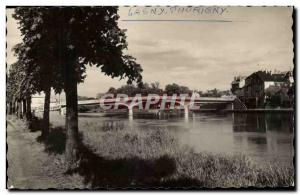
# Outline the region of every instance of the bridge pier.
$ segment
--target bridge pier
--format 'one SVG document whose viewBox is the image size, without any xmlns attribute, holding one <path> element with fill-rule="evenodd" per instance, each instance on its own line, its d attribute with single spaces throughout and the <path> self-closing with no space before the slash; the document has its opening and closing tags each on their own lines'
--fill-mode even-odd
<svg viewBox="0 0 300 195">
<path fill-rule="evenodd" d="M 66 108 L 65 107 L 61 107 L 60 110 L 60 114 L 64 116 L 66 115 Z"/>
<path fill-rule="evenodd" d="M 133 108 L 132 107 L 128 107 L 128 113 L 129 125 L 132 126 L 133 120 Z"/>
<path fill-rule="evenodd" d="M 185 105 L 184 107 L 184 111 L 185 119 L 188 119 L 189 115 L 189 110 L 188 105 Z"/>
<path fill-rule="evenodd" d="M 129 116 L 133 116 L 133 108 L 128 108 L 128 114 Z"/>
</svg>

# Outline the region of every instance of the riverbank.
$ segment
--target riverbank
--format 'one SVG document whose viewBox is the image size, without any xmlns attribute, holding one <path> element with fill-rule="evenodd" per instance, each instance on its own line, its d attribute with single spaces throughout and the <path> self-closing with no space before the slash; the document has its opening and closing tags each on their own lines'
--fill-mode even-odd
<svg viewBox="0 0 300 195">
<path fill-rule="evenodd" d="M 212 188 L 219 187 L 247 187 L 251 186 L 260 187 L 280 187 L 293 185 L 293 165 L 288 166 L 277 163 L 269 164 L 262 166 L 256 163 L 246 156 L 242 155 L 215 155 L 203 152 L 197 153 L 189 147 L 184 147 L 180 146 L 177 140 L 167 131 L 163 129 L 146 131 L 138 131 L 134 129 L 125 129 L 113 131 L 106 131 L 100 133 L 98 128 L 92 123 L 85 123 L 89 129 L 84 138 L 85 143 L 89 145 L 97 155 L 113 160 L 122 159 L 140 159 L 146 162 L 152 162 L 151 168 L 147 172 L 139 173 L 146 177 L 154 177 L 155 182 L 162 186 L 178 186 L 178 184 L 187 187 L 195 186 Z M 140 180 L 136 180 L 137 184 Z"/>
<path fill-rule="evenodd" d="M 261 109 L 257 108 L 259 109 L 255 109 L 239 110 L 225 110 L 228 112 L 244 113 L 293 113 L 295 112 L 294 109 L 290 108 L 285 108 L 287 109 L 282 108 L 278 109 Z"/>
<path fill-rule="evenodd" d="M 65 139 L 65 130 L 58 126 L 53 126 L 49 137 L 41 142 L 38 138 L 40 131 L 29 132 L 24 122 L 9 116 L 8 121 L 7 135 L 9 169 L 8 173 L 9 179 L 8 186 L 31 188 L 62 188 L 66 187 L 91 188 L 129 188 L 180 187 L 247 187 L 251 186 L 260 187 L 277 187 L 292 186 L 294 182 L 294 171 L 293 166 L 285 166 L 275 163 L 268 166 L 260 166 L 244 155 L 214 155 L 207 153 L 197 153 L 188 147 L 181 147 L 173 136 L 163 129 L 144 131 L 134 129 L 112 128 L 106 127 L 99 128 L 99 124 L 94 122 L 86 122 L 80 126 L 82 136 L 81 161 L 79 167 L 70 174 L 64 174 L 63 159 Z M 22 178 L 27 178 L 26 180 L 18 181 L 19 176 L 22 171 Z"/>
</svg>

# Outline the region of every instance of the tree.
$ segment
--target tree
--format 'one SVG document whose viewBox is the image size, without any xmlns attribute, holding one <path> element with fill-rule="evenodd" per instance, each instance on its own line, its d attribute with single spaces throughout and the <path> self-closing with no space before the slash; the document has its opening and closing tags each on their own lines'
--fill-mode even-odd
<svg viewBox="0 0 300 195">
<path fill-rule="evenodd" d="M 36 38 L 29 39 L 25 39 L 23 43 L 17 44 L 13 49 L 19 61 L 23 67 L 24 77 L 24 83 L 23 92 L 26 96 L 23 105 L 26 105 L 25 102 L 29 105 L 23 107 L 28 109 L 26 116 L 31 118 L 31 112 L 30 108 L 31 102 L 31 98 L 28 96 L 37 92 L 39 93 L 43 91 L 45 94 L 44 108 L 43 117 L 43 121 L 42 136 L 43 138 L 47 136 L 49 132 L 49 128 L 50 124 L 49 119 L 50 106 L 51 86 L 55 86 L 51 81 L 54 71 L 51 65 L 52 62 L 47 59 L 42 55 L 40 51 L 46 50 L 46 48 L 41 46 L 45 42 L 44 38 L 38 37 L 40 38 Z M 62 90 L 56 85 L 57 92 Z"/>
<path fill-rule="evenodd" d="M 13 74 L 11 72 L 11 68 L 7 75 L 6 90 L 6 96 L 7 112 L 9 114 L 14 114 L 15 112 L 15 105 L 14 96 L 15 82 L 13 80 Z"/>
<path fill-rule="evenodd" d="M 276 108 L 281 106 L 281 97 L 279 93 L 277 93 L 273 95 L 269 98 L 269 103 L 272 108 Z"/>
<path fill-rule="evenodd" d="M 110 87 L 108 91 L 108 93 L 116 94 L 114 93 L 116 93 L 116 89 L 114 87 Z"/>
<path fill-rule="evenodd" d="M 126 84 L 128 85 L 124 85 L 117 89 L 116 92 L 119 94 L 125 94 L 129 96 L 129 97 L 133 97 L 134 96 L 138 93 L 139 93 L 138 88 L 131 84 Z"/>
<path fill-rule="evenodd" d="M 179 90 L 181 94 L 187 94 L 191 96 L 192 94 L 192 89 L 191 91 L 188 87 L 184 86 L 180 86 Z"/>
<path fill-rule="evenodd" d="M 180 92 L 180 86 L 174 83 L 172 84 L 170 84 L 166 85 L 165 89 L 165 93 L 166 92 L 168 96 L 172 96 L 174 94 L 179 94 Z"/>
<path fill-rule="evenodd" d="M 163 95 L 163 91 L 160 87 L 160 83 L 157 81 L 155 82 L 150 84 L 151 86 L 150 92 L 148 92 L 152 94 Z"/>
<path fill-rule="evenodd" d="M 141 74 L 142 70 L 141 66 L 136 62 L 134 57 L 124 54 L 124 51 L 128 45 L 126 41 L 125 30 L 120 29 L 117 22 L 119 18 L 117 7 L 53 7 L 49 8 L 43 7 L 21 7 L 16 8 L 14 17 L 19 20 L 20 28 L 23 37 L 23 42 L 31 48 L 38 57 L 33 57 L 37 62 L 41 59 L 47 58 L 51 63 L 53 72 L 51 80 L 56 84 L 64 89 L 66 96 L 66 127 L 67 131 L 66 150 L 66 168 L 69 169 L 75 168 L 78 160 L 78 149 L 79 145 L 78 128 L 77 95 L 77 83 L 84 81 L 85 75 L 86 65 L 94 65 L 101 69 L 105 74 L 112 77 L 128 78 L 128 83 L 135 81 L 140 82 L 142 78 Z M 38 54 L 39 49 L 43 47 L 43 55 Z M 35 64 L 42 66 L 39 62 Z M 45 63 L 45 60 L 40 61 Z"/>
<path fill-rule="evenodd" d="M 157 80 L 156 82 L 154 82 L 150 84 L 152 89 L 160 89 L 159 86 L 160 88 L 160 84 Z"/>
<path fill-rule="evenodd" d="M 154 94 L 161 95 L 163 94 L 163 90 L 159 88 L 159 82 L 156 82 L 149 84 L 145 82 L 138 86 L 138 90 L 143 96 L 147 96 L 149 94 Z"/>
<path fill-rule="evenodd" d="M 6 99 L 9 106 L 8 110 L 10 110 L 9 113 L 10 114 L 12 114 L 16 112 L 16 103 L 18 98 L 16 97 L 18 96 L 17 93 L 19 89 L 18 86 L 19 81 L 18 72 L 18 67 L 15 63 L 10 66 L 10 67 L 7 80 L 7 94 L 6 92 L 7 97 Z"/>
<path fill-rule="evenodd" d="M 175 83 L 171 84 L 166 85 L 165 90 L 166 93 L 170 96 L 174 95 L 172 94 L 178 94 L 176 95 L 183 94 L 187 94 L 191 95 L 192 93 L 192 92 L 189 88 L 185 86 L 181 86 Z"/>
<path fill-rule="evenodd" d="M 113 87 L 110 87 L 106 93 L 111 94 L 115 95 L 113 96 L 116 97 L 117 93 L 117 89 Z M 100 97 L 104 94 L 100 93 L 99 94 L 98 93 L 96 97 L 98 98 L 102 98 Z"/>
<path fill-rule="evenodd" d="M 146 83 L 142 83 L 142 84 L 138 86 L 137 91 L 137 93 L 143 95 L 141 96 L 146 96 L 150 93 L 151 89 L 148 83 L 144 82 Z"/>
<path fill-rule="evenodd" d="M 7 86 L 7 99 L 9 107 L 12 107 L 14 111 L 15 110 L 14 105 L 15 107 L 15 102 L 17 102 L 17 115 L 20 119 L 24 117 L 24 119 L 30 120 L 31 116 L 31 112 L 30 108 L 31 104 L 31 97 L 32 87 L 30 83 L 32 79 L 30 76 L 26 75 L 26 64 L 22 61 L 19 58 L 18 61 L 11 65 L 9 70 Z M 12 113 L 12 110 L 10 110 L 9 113 Z"/>
</svg>

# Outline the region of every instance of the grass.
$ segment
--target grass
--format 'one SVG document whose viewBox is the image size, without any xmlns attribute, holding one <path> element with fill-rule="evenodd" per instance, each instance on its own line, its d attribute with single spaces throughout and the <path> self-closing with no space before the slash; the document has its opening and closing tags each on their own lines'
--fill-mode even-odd
<svg viewBox="0 0 300 195">
<path fill-rule="evenodd" d="M 268 164 L 263 166 L 256 163 L 246 156 L 242 155 L 216 155 L 208 153 L 197 153 L 189 147 L 184 147 L 180 146 L 177 140 L 167 131 L 163 129 L 146 131 L 131 129 L 122 129 L 114 131 L 102 131 L 97 128 L 97 124 L 88 122 L 84 124 L 85 130 L 83 134 L 83 142 L 98 155 L 108 159 L 128 159 L 136 158 L 146 160 L 158 159 L 162 157 L 167 157 L 173 160 L 175 168 L 173 172 L 165 177 L 159 178 L 161 185 L 168 184 L 172 185 L 175 181 L 182 180 L 182 178 L 188 178 L 197 181 L 195 185 L 201 185 L 197 187 L 207 187 L 211 188 L 218 187 L 247 187 L 251 186 L 258 187 L 282 187 L 294 185 L 294 171 L 293 166 L 282 165 L 277 163 Z M 164 166 L 163 161 L 160 166 Z"/>
<path fill-rule="evenodd" d="M 130 128 L 125 128 L 121 123 L 115 122 L 110 124 L 86 120 L 80 122 L 80 131 L 82 140 L 80 162 L 78 169 L 72 171 L 76 177 L 66 179 L 66 183 L 74 184 L 69 186 L 78 185 L 78 175 L 82 178 L 83 186 L 90 188 L 102 188 L 106 189 L 119 188 L 146 188 L 171 187 L 175 188 L 182 187 L 193 188 L 208 187 L 206 188 L 225 187 L 285 187 L 294 185 L 294 169 L 292 165 L 291 166 L 274 163 L 262 166 L 256 163 L 246 156 L 242 155 L 218 155 L 207 153 L 197 153 L 191 148 L 181 146 L 176 138 L 170 133 L 163 128 L 147 131 Z M 65 130 L 57 125 L 62 126 L 64 119 L 57 119 L 58 124 L 53 124 L 49 137 L 43 140 L 37 139 L 45 144 L 45 150 L 54 161 L 57 160 L 62 163 L 54 166 L 63 166 L 63 158 L 65 142 Z M 49 165 L 48 169 L 56 168 Z"/>
</svg>

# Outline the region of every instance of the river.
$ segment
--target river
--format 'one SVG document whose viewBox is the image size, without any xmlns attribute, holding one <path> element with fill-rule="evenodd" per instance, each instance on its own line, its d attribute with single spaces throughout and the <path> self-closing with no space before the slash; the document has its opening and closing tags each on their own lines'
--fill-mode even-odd
<svg viewBox="0 0 300 195">
<path fill-rule="evenodd" d="M 188 117 L 181 115 L 160 115 L 162 116 L 147 114 L 148 115 L 136 114 L 130 118 L 125 113 L 121 114 L 88 114 L 80 113 L 79 123 L 86 121 L 99 123 L 99 130 L 110 130 L 126 128 L 135 128 L 145 132 L 148 129 L 164 129 L 175 135 L 182 145 L 188 145 L 198 152 L 207 152 L 215 154 L 244 154 L 250 157 L 255 161 L 259 163 L 274 162 L 292 164 L 294 154 L 293 141 L 294 136 L 293 119 L 293 115 L 288 113 L 222 113 L 190 113 Z"/>
</svg>

